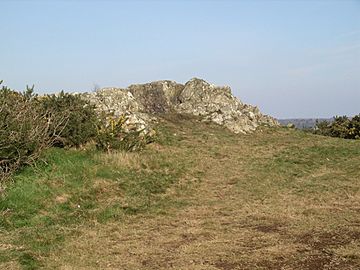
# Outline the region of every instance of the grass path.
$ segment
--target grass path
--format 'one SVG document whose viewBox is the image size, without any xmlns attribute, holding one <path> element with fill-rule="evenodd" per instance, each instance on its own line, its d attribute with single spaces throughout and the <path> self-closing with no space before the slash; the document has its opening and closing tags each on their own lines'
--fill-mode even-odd
<svg viewBox="0 0 360 270">
<path fill-rule="evenodd" d="M 360 142 L 321 137 L 285 129 L 267 130 L 250 135 L 234 135 L 214 125 L 202 123 L 193 118 L 185 119 L 168 115 L 161 124 L 161 141 L 153 144 L 133 162 L 126 159 L 130 168 L 139 167 L 139 160 L 146 160 L 157 155 L 162 155 L 172 164 L 182 168 L 178 181 L 168 187 L 161 197 L 166 198 L 177 198 L 165 200 L 165 204 L 148 211 L 123 216 L 103 222 L 92 219 L 71 227 L 75 233 L 69 234 L 62 245 L 41 260 L 44 269 L 215 269 L 360 269 Z M 108 187 L 103 182 L 99 182 L 111 202 L 113 193 L 114 186 Z"/>
<path fill-rule="evenodd" d="M 193 160 L 184 180 L 193 182 L 193 192 L 186 193 L 187 206 L 180 209 L 172 209 L 169 214 L 145 217 L 137 216 L 120 223 L 116 222 L 82 229 L 81 238 L 75 238 L 64 247 L 63 252 L 50 258 L 48 262 L 65 259 L 64 269 L 83 266 L 88 269 L 266 269 L 358 269 L 360 265 L 360 217 L 358 182 L 360 178 L 359 172 L 350 173 L 342 167 L 360 165 L 356 155 L 360 150 L 347 141 L 337 140 L 340 145 L 336 144 L 334 139 L 326 139 L 300 133 L 296 134 L 286 131 L 269 131 L 254 135 L 242 136 L 235 136 L 213 127 L 209 129 L 206 125 L 192 122 L 188 123 L 167 122 L 167 128 L 180 137 L 179 141 L 169 146 L 152 145 L 160 151 L 166 151 L 173 147 L 177 149 L 177 155 Z M 333 145 L 337 145 L 339 153 L 324 153 Z M 293 161 L 284 160 L 290 148 Z M 341 149 L 351 152 L 341 154 Z"/>
</svg>

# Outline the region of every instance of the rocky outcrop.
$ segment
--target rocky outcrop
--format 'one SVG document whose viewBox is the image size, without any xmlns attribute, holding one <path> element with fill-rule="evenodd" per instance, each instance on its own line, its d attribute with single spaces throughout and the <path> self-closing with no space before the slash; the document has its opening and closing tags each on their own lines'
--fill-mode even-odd
<svg viewBox="0 0 360 270">
<path fill-rule="evenodd" d="M 180 103 L 175 106 L 175 111 L 182 113 L 187 113 L 202 116 L 204 120 L 212 121 L 227 128 L 236 133 L 247 133 L 255 130 L 260 125 L 266 125 L 273 126 L 278 124 L 274 118 L 261 114 L 257 107 L 244 104 L 242 102 L 232 95 L 230 87 L 220 87 L 210 84 L 203 80 L 195 78 L 187 82 L 182 92 L 180 93 L 179 98 Z"/>
<path fill-rule="evenodd" d="M 148 114 L 144 112 L 144 108 L 134 97 L 131 92 L 126 89 L 116 88 L 104 88 L 93 93 L 85 93 L 81 94 L 82 98 L 88 100 L 91 104 L 95 105 L 97 110 L 99 114 L 103 112 L 107 114 L 113 114 L 116 116 L 126 115 L 125 129 L 132 130 L 143 131 L 143 133 L 147 134 L 151 132 L 150 122 L 155 119 Z"/>
<path fill-rule="evenodd" d="M 203 80 L 195 78 L 189 81 L 184 85 L 171 81 L 158 81 L 150 83 L 132 85 L 125 89 L 119 88 L 104 88 L 94 93 L 85 93 L 81 96 L 96 105 L 98 112 L 104 111 L 113 113 L 116 115 L 126 115 L 129 127 L 148 132 L 151 121 L 155 120 L 156 115 L 169 112 L 182 113 L 190 114 L 202 117 L 203 121 L 211 121 L 223 126 L 236 133 L 248 133 L 254 131 L 259 125 L 275 126 L 279 125 L 275 119 L 269 116 L 261 114 L 258 108 L 253 106 L 244 104 L 238 99 L 232 95 L 230 87 L 221 87 L 210 84 Z"/>
<path fill-rule="evenodd" d="M 173 81 L 159 81 L 143 84 L 130 85 L 127 89 L 135 98 L 142 106 L 142 111 L 146 113 L 154 114 L 161 113 L 165 113 L 171 111 L 175 105 L 179 103 L 179 99 L 178 98 L 180 94 L 184 89 L 184 85 L 177 83 Z"/>
</svg>

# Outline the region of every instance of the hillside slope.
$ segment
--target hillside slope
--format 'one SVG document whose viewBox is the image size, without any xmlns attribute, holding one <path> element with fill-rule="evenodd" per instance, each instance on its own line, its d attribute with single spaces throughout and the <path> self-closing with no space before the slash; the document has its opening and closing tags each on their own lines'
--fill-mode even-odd
<svg viewBox="0 0 360 270">
<path fill-rule="evenodd" d="M 17 177 L 17 182 L 1 200 L 0 268 L 22 269 L 215 269 L 360 269 L 360 194 L 359 188 L 360 170 L 360 142 L 322 137 L 283 128 L 264 128 L 252 134 L 245 135 L 234 134 L 214 124 L 201 122 L 195 117 L 175 115 L 164 115 L 158 126 L 159 134 L 158 141 L 150 145 L 142 153 L 105 155 L 92 152 L 83 158 L 77 157 L 68 162 L 57 163 L 65 154 L 58 155 L 43 169 L 25 171 Z M 29 196 L 24 190 L 35 194 L 41 186 L 44 195 L 34 198 L 35 202 L 42 201 L 37 208 L 28 209 L 24 204 L 16 203 L 20 198 L 30 201 L 36 195 Z M 22 216 L 16 218 L 17 212 L 24 211 Z M 69 166 L 61 175 L 63 165 Z M 74 155 L 82 155 L 75 151 Z"/>
</svg>

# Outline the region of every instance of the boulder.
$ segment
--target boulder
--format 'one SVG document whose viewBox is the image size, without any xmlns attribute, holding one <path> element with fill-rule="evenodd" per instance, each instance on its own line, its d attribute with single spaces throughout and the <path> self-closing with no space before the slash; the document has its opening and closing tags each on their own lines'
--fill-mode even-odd
<svg viewBox="0 0 360 270">
<path fill-rule="evenodd" d="M 135 98 L 142 106 L 142 112 L 153 114 L 162 113 L 170 112 L 174 105 L 178 103 L 178 97 L 182 90 L 183 90 L 184 86 L 173 81 L 163 80 L 165 81 L 159 81 L 143 84 L 137 84 L 129 86 L 127 89 Z"/>
<path fill-rule="evenodd" d="M 149 123 L 155 119 L 148 114 L 143 112 L 145 108 L 134 97 L 131 92 L 126 89 L 118 88 L 104 88 L 92 93 L 84 93 L 80 96 L 86 100 L 88 100 L 90 104 L 95 105 L 96 110 L 99 114 L 103 113 L 118 116 L 126 115 L 125 130 L 133 130 L 140 131 L 144 134 L 148 134 L 153 133 Z"/>
<path fill-rule="evenodd" d="M 295 128 L 295 124 L 291 123 L 289 123 L 285 126 L 288 128 L 294 129 Z"/>
<path fill-rule="evenodd" d="M 180 113 L 185 113 L 202 116 L 205 121 L 211 121 L 224 126 L 232 131 L 236 133 L 247 133 L 255 130 L 260 125 L 267 125 L 271 126 L 278 125 L 277 121 L 274 118 L 261 114 L 257 107 L 244 104 L 238 99 L 232 95 L 230 87 L 219 87 L 200 79 L 194 78 L 187 82 L 179 97 L 180 103 L 181 104 L 175 105 L 175 110 Z"/>
</svg>

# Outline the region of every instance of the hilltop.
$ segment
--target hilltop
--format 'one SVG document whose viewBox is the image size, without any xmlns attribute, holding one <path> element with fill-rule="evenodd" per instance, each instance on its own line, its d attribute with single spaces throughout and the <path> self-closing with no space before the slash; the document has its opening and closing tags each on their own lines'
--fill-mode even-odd
<svg viewBox="0 0 360 270">
<path fill-rule="evenodd" d="M 151 122 L 156 122 L 156 115 L 160 115 L 168 113 L 177 113 L 200 116 L 203 121 L 208 121 L 213 122 L 226 128 L 235 133 L 246 133 L 253 132 L 258 127 L 263 125 L 270 126 L 278 126 L 278 121 L 269 116 L 262 114 L 257 107 L 245 104 L 232 95 L 230 87 L 226 86 L 216 86 L 198 78 L 193 78 L 183 85 L 170 80 L 159 81 L 143 84 L 135 84 L 125 88 L 119 88 L 111 87 L 100 89 L 96 92 L 82 94 L 83 98 L 89 101 L 97 107 L 100 112 L 104 111 L 113 113 L 116 115 L 126 115 L 129 126 L 134 127 L 139 130 L 149 130 L 151 127 Z"/>
</svg>

